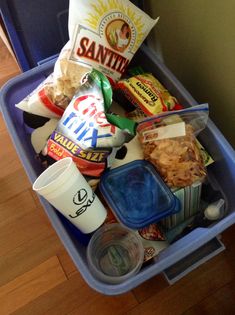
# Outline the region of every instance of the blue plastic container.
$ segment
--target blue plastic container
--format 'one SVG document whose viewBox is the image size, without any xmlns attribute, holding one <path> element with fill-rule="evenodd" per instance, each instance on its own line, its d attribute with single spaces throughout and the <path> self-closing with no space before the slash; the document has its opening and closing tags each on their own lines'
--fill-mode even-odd
<svg viewBox="0 0 235 315">
<path fill-rule="evenodd" d="M 114 212 L 121 223 L 132 229 L 140 229 L 145 227 L 179 211 L 180 209 L 180 202 L 175 196 L 164 182 L 153 166 L 149 162 L 142 160 L 137 160 L 108 171 L 102 176 L 99 187 L 101 192 L 109 206 Z"/>
<path fill-rule="evenodd" d="M 171 245 L 160 253 L 151 263 L 143 267 L 138 274 L 122 283 L 114 285 L 104 283 L 94 278 L 89 270 L 86 255 L 86 245 L 84 245 L 70 228 L 58 214 L 51 205 L 41 198 L 42 204 L 52 224 L 64 245 L 84 279 L 91 287 L 100 292 L 109 295 L 115 295 L 129 291 L 140 284 L 163 271 L 208 242 L 227 228 L 235 223 L 235 196 L 234 192 L 235 184 L 235 152 L 221 133 L 209 118 L 207 128 L 200 133 L 199 139 L 215 160 L 213 164 L 208 167 L 208 174 L 210 182 L 214 189 L 220 190 L 226 203 L 227 215 L 220 221 L 208 228 L 198 228 Z M 34 157 L 34 152 L 30 142 L 30 136 L 24 126 L 22 112 L 14 106 L 17 103 L 34 89 L 53 69 L 53 63 L 49 62 L 22 74 L 8 82 L 2 89 L 0 95 L 0 102 L 4 119 L 19 156 L 32 183 L 42 171 L 42 169 Z M 189 106 L 196 105 L 196 101 L 192 97 L 168 69 L 158 58 L 156 54 L 144 46 L 135 55 L 133 62 L 137 65 L 141 65 L 145 61 L 144 67 L 148 71 L 152 72 L 181 103 L 185 106 Z"/>
<path fill-rule="evenodd" d="M 59 53 L 62 48 L 68 40 L 68 12 L 69 0 L 55 0 L 57 1 L 39 0 L 35 1 L 31 0 L 10 0 L 0 0 L 0 12 L 6 29 L 17 59 L 22 70 L 25 71 L 36 66 L 44 60 Z"/>
</svg>

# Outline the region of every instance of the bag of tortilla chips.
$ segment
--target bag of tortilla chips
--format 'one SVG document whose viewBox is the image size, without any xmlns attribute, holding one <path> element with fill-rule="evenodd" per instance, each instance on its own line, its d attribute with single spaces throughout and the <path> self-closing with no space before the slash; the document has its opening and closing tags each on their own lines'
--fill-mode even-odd
<svg viewBox="0 0 235 315">
<path fill-rule="evenodd" d="M 128 0 L 70 0 L 69 15 L 69 34 L 71 41 L 71 53 L 69 59 L 87 65 L 91 66 L 104 74 L 110 79 L 111 83 L 117 81 L 125 71 L 132 58 L 150 31 L 156 23 L 158 19 L 154 20 Z"/>
<path fill-rule="evenodd" d="M 50 118 L 57 118 L 61 117 L 65 109 L 82 84 L 86 75 L 91 72 L 92 68 L 96 69 L 101 72 L 109 78 L 111 83 L 117 81 L 125 71 L 131 59 L 150 31 L 157 21 L 152 19 L 145 13 L 127 0 L 70 0 L 69 15 L 69 34 L 70 40 L 63 48 L 56 62 L 53 74 L 34 91 L 22 101 L 15 106 L 30 113 Z"/>
</svg>

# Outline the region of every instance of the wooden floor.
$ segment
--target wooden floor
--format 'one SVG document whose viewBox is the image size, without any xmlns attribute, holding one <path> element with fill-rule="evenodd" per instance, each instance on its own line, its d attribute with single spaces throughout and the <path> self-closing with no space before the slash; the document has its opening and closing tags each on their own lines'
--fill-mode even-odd
<svg viewBox="0 0 235 315">
<path fill-rule="evenodd" d="M 19 315 L 37 315 L 41 314 L 70 315 L 104 315 L 109 314 L 142 315 L 157 314 L 161 315 L 170 314 L 175 315 L 179 314 L 190 315 L 204 314 L 211 315 L 231 315 L 235 314 L 235 225 L 223 233 L 222 240 L 228 249 L 203 265 L 172 286 L 168 286 L 162 276 L 155 277 L 128 293 L 121 296 L 113 297 L 104 296 L 89 288 L 76 269 L 50 224 L 31 187 L 10 139 L 1 116 L 0 118 L 0 241 L 0 315 L 14 314 Z M 20 72 L 1 40 L 0 45 L 0 85 Z"/>
</svg>

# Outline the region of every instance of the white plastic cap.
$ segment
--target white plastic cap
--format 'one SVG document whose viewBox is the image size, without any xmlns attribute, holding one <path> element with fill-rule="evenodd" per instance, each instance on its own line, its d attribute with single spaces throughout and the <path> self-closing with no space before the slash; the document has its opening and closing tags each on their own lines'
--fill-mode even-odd
<svg viewBox="0 0 235 315">
<path fill-rule="evenodd" d="M 219 199 L 219 200 L 211 204 L 205 209 L 204 213 L 205 217 L 209 220 L 216 220 L 220 219 L 223 215 L 224 205 L 225 201 L 223 199 Z"/>
</svg>

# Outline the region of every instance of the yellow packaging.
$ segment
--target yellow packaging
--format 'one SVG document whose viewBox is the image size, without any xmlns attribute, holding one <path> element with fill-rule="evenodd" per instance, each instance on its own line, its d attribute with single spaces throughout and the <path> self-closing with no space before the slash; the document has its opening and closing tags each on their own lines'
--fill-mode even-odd
<svg viewBox="0 0 235 315">
<path fill-rule="evenodd" d="M 122 91 L 127 99 L 136 107 L 141 109 L 145 115 L 150 116 L 158 114 L 162 112 L 172 110 L 176 106 L 177 102 L 176 98 L 170 95 L 168 91 L 153 75 L 149 73 L 145 73 L 131 77 L 127 79 L 119 81 L 117 84 L 117 89 Z"/>
</svg>

